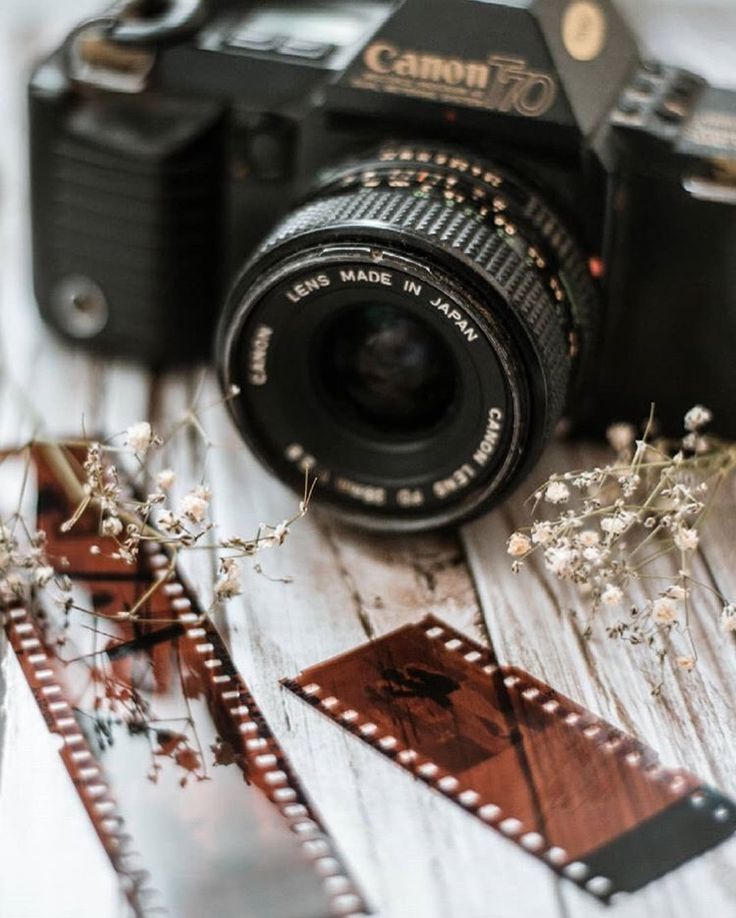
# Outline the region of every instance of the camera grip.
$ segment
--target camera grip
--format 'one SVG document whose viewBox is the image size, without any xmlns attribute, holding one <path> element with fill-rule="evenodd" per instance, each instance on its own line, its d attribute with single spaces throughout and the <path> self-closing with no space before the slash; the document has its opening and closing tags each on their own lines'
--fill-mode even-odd
<svg viewBox="0 0 736 918">
<path fill-rule="evenodd" d="M 212 305 L 218 294 L 224 160 L 221 106 L 214 103 L 144 93 L 135 97 L 88 95 L 66 84 L 53 93 L 46 90 L 49 80 L 39 71 L 30 87 L 31 173 L 35 292 L 43 318 L 66 337 L 82 341 L 93 350 L 137 359 L 152 364 L 206 357 L 212 321 Z"/>
</svg>

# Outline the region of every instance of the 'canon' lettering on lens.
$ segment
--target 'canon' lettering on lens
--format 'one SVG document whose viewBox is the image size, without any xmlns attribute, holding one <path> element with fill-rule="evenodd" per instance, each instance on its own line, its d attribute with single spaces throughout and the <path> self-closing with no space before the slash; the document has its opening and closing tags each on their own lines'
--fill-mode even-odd
<svg viewBox="0 0 736 918">
<path fill-rule="evenodd" d="M 488 414 L 488 419 L 485 434 L 473 456 L 474 461 L 479 465 L 486 465 L 493 454 L 498 444 L 502 430 L 503 412 L 497 408 L 491 408 Z"/>
</svg>

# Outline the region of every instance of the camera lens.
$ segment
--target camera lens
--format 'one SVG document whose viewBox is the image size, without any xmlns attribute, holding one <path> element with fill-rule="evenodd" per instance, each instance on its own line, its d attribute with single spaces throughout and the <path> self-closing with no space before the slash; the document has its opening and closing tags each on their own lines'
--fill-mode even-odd
<svg viewBox="0 0 736 918">
<path fill-rule="evenodd" d="M 227 403 L 242 434 L 265 465 L 299 491 L 307 474 L 318 477 L 318 499 L 346 519 L 368 527 L 410 532 L 469 519 L 502 498 L 525 477 L 546 442 L 593 353 L 597 324 L 597 295 L 584 258 L 571 235 L 539 195 L 501 166 L 452 151 L 401 143 L 323 174 L 312 196 L 282 222 L 250 260 L 233 287 L 219 325 L 217 361 L 223 385 L 241 390 Z"/>
<path fill-rule="evenodd" d="M 315 353 L 315 370 L 327 396 L 347 423 L 371 426 L 378 434 L 412 436 L 417 435 L 439 423 L 449 410 L 455 396 L 455 368 L 452 353 L 440 335 L 429 326 L 403 309 L 381 302 L 369 302 L 340 313 L 329 320 Z"/>
</svg>

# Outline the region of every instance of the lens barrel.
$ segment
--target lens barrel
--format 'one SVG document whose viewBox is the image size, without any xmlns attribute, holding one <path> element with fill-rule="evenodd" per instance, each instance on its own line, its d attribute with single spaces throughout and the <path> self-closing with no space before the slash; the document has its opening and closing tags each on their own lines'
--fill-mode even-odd
<svg viewBox="0 0 736 918">
<path fill-rule="evenodd" d="M 294 488 L 303 488 L 305 471 L 319 478 L 319 498 L 340 515 L 365 527 L 410 531 L 454 523 L 480 513 L 507 494 L 528 472 L 562 413 L 570 392 L 594 349 L 598 300 L 585 260 L 567 230 L 539 196 L 502 167 L 457 152 L 400 143 L 326 173 L 311 198 L 283 220 L 250 261 L 231 291 L 220 325 L 217 357 L 223 386 L 238 385 L 241 394 L 228 403 L 240 432 L 265 464 Z"/>
</svg>

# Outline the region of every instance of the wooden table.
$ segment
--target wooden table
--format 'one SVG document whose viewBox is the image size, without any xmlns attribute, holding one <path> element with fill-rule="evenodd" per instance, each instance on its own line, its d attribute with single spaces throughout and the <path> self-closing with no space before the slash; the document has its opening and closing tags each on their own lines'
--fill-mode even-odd
<svg viewBox="0 0 736 918">
<path fill-rule="evenodd" d="M 508 532 L 527 521 L 520 498 L 458 533 L 412 537 L 364 536 L 348 530 L 315 509 L 283 547 L 261 559 L 267 576 L 248 570 L 244 596 L 230 603 L 221 623 L 235 658 L 375 910 L 386 918 L 493 918 L 602 915 L 605 908 L 514 846 L 300 703 L 279 686 L 279 679 L 431 611 L 474 638 L 491 643 L 500 661 L 516 663 L 657 748 L 666 764 L 682 764 L 730 794 L 736 795 L 736 665 L 733 637 L 717 630 L 717 607 L 700 600 L 693 625 L 701 662 L 691 675 L 665 668 L 662 700 L 650 699 L 647 685 L 657 677 L 649 657 L 605 640 L 583 641 L 570 610 L 582 608 L 574 596 L 537 567 L 514 578 L 504 549 Z M 2 115 L 2 245 L 0 259 L 3 379 L 0 391 L 0 436 L 5 444 L 31 435 L 37 414 L 51 432 L 66 433 L 81 428 L 114 433 L 145 417 L 162 430 L 190 404 L 202 375 L 195 371 L 154 378 L 133 366 L 87 358 L 52 339 L 36 318 L 29 282 L 22 88 L 27 61 L 96 3 L 66 0 L 62 9 L 36 2 L 0 13 L 0 75 Z M 3 647 L 0 724 L 0 918 L 104 918 L 124 914 L 114 875 L 92 832 L 12 654 Z M 261 520 L 278 521 L 291 513 L 295 499 L 261 470 L 241 446 L 220 409 L 208 416 L 208 429 L 219 448 L 210 451 L 207 476 L 214 493 L 214 515 L 224 532 L 250 533 Z M 731 841 L 614 906 L 616 917 L 736 915 L 736 841 Z M 736 60 L 731 59 L 736 22 L 730 0 L 690 10 L 689 31 L 674 30 L 668 17 L 654 38 L 670 32 L 682 43 L 674 56 L 687 60 L 695 28 L 719 37 L 704 63 L 711 76 L 736 83 Z M 697 576 L 736 597 L 736 481 L 723 494 L 696 563 Z M 549 449 L 538 474 L 597 461 L 596 447 L 557 445 Z M 202 443 L 194 437 L 179 439 L 172 460 L 181 471 L 201 469 Z M 205 592 L 212 588 L 213 560 L 204 555 L 186 571 Z M 660 3 L 628 3 L 643 28 L 659 21 Z M 667 15 L 685 17 L 689 11 L 675 8 Z M 208 377 L 205 388 L 215 398 L 215 384 Z"/>
</svg>

